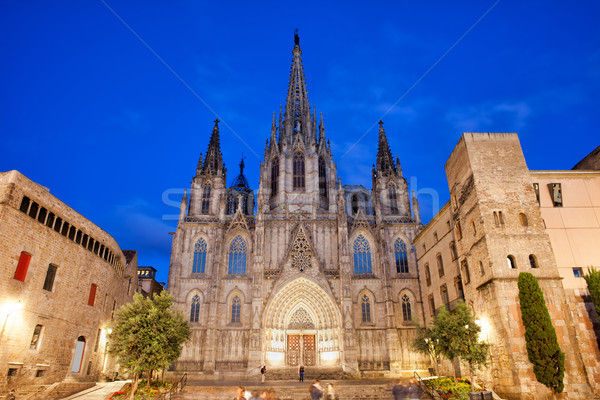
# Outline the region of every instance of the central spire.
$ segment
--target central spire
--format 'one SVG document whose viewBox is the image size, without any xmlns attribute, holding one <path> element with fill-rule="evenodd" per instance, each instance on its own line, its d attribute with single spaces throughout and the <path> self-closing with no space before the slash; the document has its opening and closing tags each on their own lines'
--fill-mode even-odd
<svg viewBox="0 0 600 400">
<path fill-rule="evenodd" d="M 284 117 L 284 132 L 287 139 L 293 141 L 296 135 L 301 134 L 305 140 L 314 136 L 312 125 L 309 101 L 308 100 L 306 84 L 301 56 L 302 52 L 299 43 L 299 37 L 296 29 L 294 36 L 293 56 Z"/>
</svg>

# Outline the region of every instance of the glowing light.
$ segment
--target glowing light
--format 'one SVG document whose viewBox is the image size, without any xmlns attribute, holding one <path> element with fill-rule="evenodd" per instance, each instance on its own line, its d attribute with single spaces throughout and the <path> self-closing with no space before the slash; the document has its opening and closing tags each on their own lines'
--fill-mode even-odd
<svg viewBox="0 0 600 400">
<path fill-rule="evenodd" d="M 339 351 L 329 351 L 327 352 L 321 352 L 320 355 L 322 363 L 322 365 L 335 365 L 338 363 L 339 357 Z"/>
<path fill-rule="evenodd" d="M 285 354 L 282 352 L 274 352 L 270 351 L 266 353 L 267 357 L 267 360 L 269 364 L 269 365 L 278 366 L 283 366 L 284 364 L 284 360 Z"/>
<path fill-rule="evenodd" d="M 3 308 L 3 313 L 4 313 L 8 316 L 15 312 L 20 310 L 22 309 L 24 305 L 22 304 L 20 300 L 17 302 L 9 303 L 4 305 Z"/>
<path fill-rule="evenodd" d="M 478 318 L 475 322 L 481 329 L 479 335 L 479 341 L 488 341 L 490 336 L 492 332 L 492 327 L 490 323 L 487 318 L 483 317 Z"/>
<path fill-rule="evenodd" d="M 112 332 L 112 330 L 113 329 L 110 328 L 106 329 L 106 332 L 109 334 L 113 333 Z"/>
</svg>

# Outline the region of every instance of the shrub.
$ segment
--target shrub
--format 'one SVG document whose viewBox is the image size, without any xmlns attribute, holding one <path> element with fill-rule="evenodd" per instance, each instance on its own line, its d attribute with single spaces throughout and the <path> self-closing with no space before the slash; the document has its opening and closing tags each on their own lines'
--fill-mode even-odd
<svg viewBox="0 0 600 400">
<path fill-rule="evenodd" d="M 543 295 L 536 278 L 531 273 L 521 272 L 518 281 L 520 305 L 523 324 L 525 328 L 525 335 L 528 357 L 533 366 L 533 370 L 537 380 L 556 393 L 561 393 L 564 389 L 564 365 L 565 355 L 561 350 L 558 343 L 556 332 L 553 326 Z"/>
</svg>

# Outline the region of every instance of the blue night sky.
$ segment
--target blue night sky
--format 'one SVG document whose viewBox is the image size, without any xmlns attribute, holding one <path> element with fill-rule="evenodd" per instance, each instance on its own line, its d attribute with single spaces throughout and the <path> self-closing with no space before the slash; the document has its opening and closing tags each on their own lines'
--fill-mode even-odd
<svg viewBox="0 0 600 400">
<path fill-rule="evenodd" d="M 258 187 L 258 168 L 270 130 L 272 115 L 285 100 L 292 55 L 294 29 L 298 27 L 311 105 L 324 114 L 326 130 L 343 184 L 360 184 L 371 188 L 371 165 L 375 162 L 378 120 L 383 118 L 393 154 L 398 154 L 411 188 L 418 191 L 425 222 L 449 197 L 443 166 L 462 132 L 518 132 L 529 169 L 569 169 L 598 145 L 600 70 L 600 3 L 591 0 L 572 2 L 522 1 L 409 2 L 405 1 L 284 2 L 129 1 L 4 1 L 0 18 L 0 122 L 1 126 L 0 171 L 17 169 L 112 235 L 123 249 L 137 249 L 140 265 L 151 265 L 159 270 L 159 280 L 166 281 L 174 220 L 180 197 L 194 175 L 199 153 L 206 150 L 216 114 L 227 126 L 221 125 L 221 146 L 230 181 L 236 176 L 242 151 L 246 158 L 247 176 L 253 189 Z"/>
</svg>

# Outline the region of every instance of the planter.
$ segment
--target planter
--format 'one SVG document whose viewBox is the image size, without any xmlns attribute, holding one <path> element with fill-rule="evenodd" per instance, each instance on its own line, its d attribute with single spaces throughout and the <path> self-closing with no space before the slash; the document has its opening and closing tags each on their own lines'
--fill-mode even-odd
<svg viewBox="0 0 600 400">
<path fill-rule="evenodd" d="M 473 392 L 469 392 L 469 400 L 493 400 L 493 396 L 491 391 L 477 391 Z"/>
</svg>

